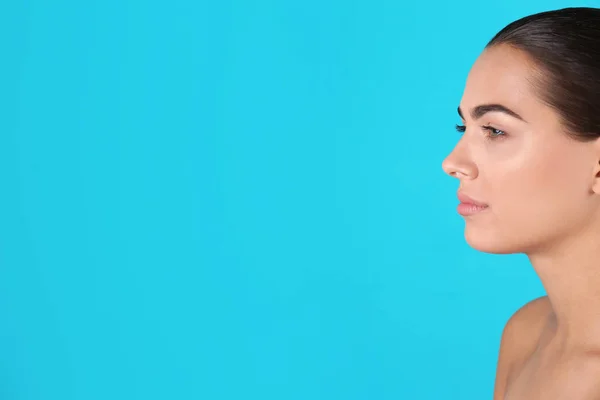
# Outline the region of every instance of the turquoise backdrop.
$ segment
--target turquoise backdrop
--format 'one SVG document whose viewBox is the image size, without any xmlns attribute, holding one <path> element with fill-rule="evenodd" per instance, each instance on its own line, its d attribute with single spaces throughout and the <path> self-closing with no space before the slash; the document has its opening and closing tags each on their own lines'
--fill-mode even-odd
<svg viewBox="0 0 600 400">
<path fill-rule="evenodd" d="M 481 254 L 465 244 L 463 218 L 456 213 L 458 181 L 444 174 L 440 164 L 459 139 L 457 110 L 468 70 L 489 39 L 509 22 L 531 13 L 570 6 L 600 6 L 600 1 L 407 2 L 386 0 L 264 1 L 16 0 L 0 4 L 0 386 L 0 398 L 15 400 L 169 399 L 384 400 L 491 399 L 500 334 L 506 320 L 522 304 L 545 293 L 524 255 Z"/>
</svg>

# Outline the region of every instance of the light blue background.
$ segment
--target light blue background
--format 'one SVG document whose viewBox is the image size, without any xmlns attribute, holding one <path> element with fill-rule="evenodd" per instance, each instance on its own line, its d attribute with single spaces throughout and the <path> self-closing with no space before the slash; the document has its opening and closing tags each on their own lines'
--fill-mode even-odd
<svg viewBox="0 0 600 400">
<path fill-rule="evenodd" d="M 535 12 L 575 5 L 566 1 L 441 2 L 357 1 L 70 1 L 5 1 L 0 8 L 0 186 L 0 399 L 328 399 L 491 399 L 501 328 L 520 305 L 545 293 L 525 256 L 480 254 L 464 242 L 464 219 L 456 213 L 458 181 L 445 175 L 440 164 L 458 140 L 456 111 L 469 68 L 489 39 L 508 22 Z M 600 6 L 590 0 L 576 5 Z"/>
</svg>

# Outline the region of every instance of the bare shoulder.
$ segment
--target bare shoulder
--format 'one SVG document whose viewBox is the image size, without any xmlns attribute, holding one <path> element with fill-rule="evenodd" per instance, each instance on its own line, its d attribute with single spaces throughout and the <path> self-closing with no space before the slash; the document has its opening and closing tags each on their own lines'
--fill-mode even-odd
<svg viewBox="0 0 600 400">
<path fill-rule="evenodd" d="M 510 374 L 513 368 L 517 366 L 529 357 L 533 351 L 547 320 L 548 315 L 551 313 L 552 309 L 547 296 L 542 296 L 528 302 L 513 313 L 506 323 L 502 332 L 496 371 L 496 376 L 493 400 L 502 400 L 504 395 Z"/>
<path fill-rule="evenodd" d="M 531 346 L 546 324 L 548 316 L 552 312 L 552 308 L 547 296 L 542 296 L 528 302 L 513 313 L 506 323 L 502 333 L 502 339 L 506 342 L 503 343 L 512 347 Z"/>
</svg>

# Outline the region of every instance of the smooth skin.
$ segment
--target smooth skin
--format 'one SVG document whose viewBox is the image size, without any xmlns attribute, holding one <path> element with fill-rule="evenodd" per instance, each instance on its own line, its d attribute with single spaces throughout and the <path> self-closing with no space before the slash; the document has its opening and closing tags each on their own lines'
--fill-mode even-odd
<svg viewBox="0 0 600 400">
<path fill-rule="evenodd" d="M 467 128 L 452 151 L 441 164 L 446 173 L 459 179 L 459 191 L 490 206 L 486 210 L 465 217 L 465 238 L 469 245 L 479 251 L 498 254 L 525 253 L 542 283 L 547 295 L 530 301 L 511 316 L 503 330 L 497 366 L 493 400 L 600 400 L 600 139 L 581 143 L 567 136 L 566 128 L 557 111 L 545 104 L 536 90 L 544 74 L 526 53 L 506 45 L 485 49 L 470 70 L 460 104 L 462 123 Z M 517 113 L 523 120 L 498 111 L 488 112 L 476 119 L 470 114 L 474 108 L 483 104 L 500 104 Z"/>
</svg>

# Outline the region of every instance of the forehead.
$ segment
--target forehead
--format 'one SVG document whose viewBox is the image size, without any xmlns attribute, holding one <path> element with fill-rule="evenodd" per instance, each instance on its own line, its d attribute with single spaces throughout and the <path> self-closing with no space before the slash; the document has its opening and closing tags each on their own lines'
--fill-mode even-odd
<svg viewBox="0 0 600 400">
<path fill-rule="evenodd" d="M 499 46 L 484 50 L 474 63 L 468 75 L 461 103 L 461 108 L 465 113 L 473 107 L 484 103 L 499 103 L 513 109 L 527 120 L 527 114 L 535 113 L 536 109 L 543 106 L 534 93 L 531 82 L 536 72 L 535 66 L 525 53 L 507 46 Z"/>
</svg>

